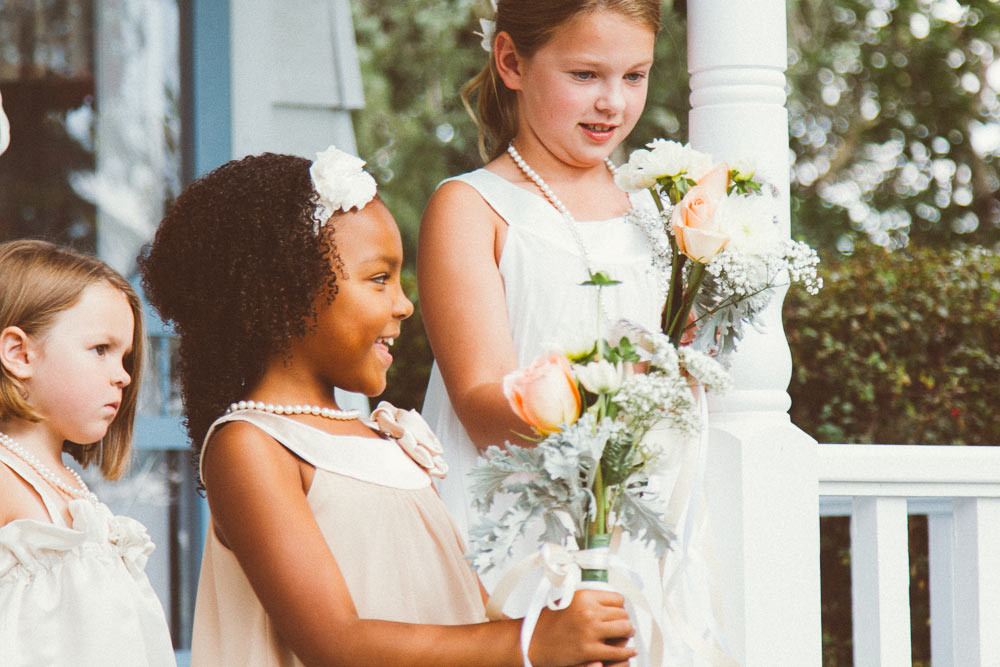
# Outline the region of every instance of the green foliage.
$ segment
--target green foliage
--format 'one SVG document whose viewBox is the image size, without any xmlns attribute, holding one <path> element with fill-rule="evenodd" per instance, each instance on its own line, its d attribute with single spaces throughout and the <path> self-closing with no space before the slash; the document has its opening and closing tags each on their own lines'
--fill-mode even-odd
<svg viewBox="0 0 1000 667">
<path fill-rule="evenodd" d="M 996 163 L 1000 143 L 983 140 L 982 126 L 1000 121 L 1000 101 L 997 96 L 1000 50 L 1000 6 L 996 0 L 964 0 L 961 4 L 918 0 L 800 0 L 788 3 L 789 35 L 789 111 L 792 148 L 796 155 L 792 190 L 797 216 L 812 243 L 848 249 L 865 239 L 890 249 L 906 246 L 911 239 L 920 245 L 1000 242 L 1000 204 L 995 193 L 1000 185 Z"/>
<path fill-rule="evenodd" d="M 820 267 L 826 284 L 818 299 L 792 290 L 785 302 L 785 324 L 795 363 L 790 389 L 793 421 L 822 442 L 920 444 L 998 444 L 1000 413 L 995 408 L 1000 399 L 1000 255 L 977 248 L 954 250 L 913 249 L 911 253 L 889 253 L 869 246 L 848 257 L 830 260 Z"/>
</svg>

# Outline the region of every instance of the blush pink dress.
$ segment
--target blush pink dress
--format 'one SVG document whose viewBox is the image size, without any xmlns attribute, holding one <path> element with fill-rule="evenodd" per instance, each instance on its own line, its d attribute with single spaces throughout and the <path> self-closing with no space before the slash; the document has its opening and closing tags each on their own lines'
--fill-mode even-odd
<svg viewBox="0 0 1000 667">
<path fill-rule="evenodd" d="M 285 416 L 248 410 L 223 416 L 212 427 L 234 420 L 248 421 L 317 469 L 307 499 L 323 535 L 342 572 L 361 618 L 428 624 L 456 625 L 484 622 L 486 618 L 478 582 L 464 555 L 464 546 L 426 471 L 411 459 L 393 439 L 332 435 Z M 192 666 L 287 667 L 302 665 L 278 634 L 232 552 L 208 529 L 196 602 L 192 654 Z"/>
</svg>

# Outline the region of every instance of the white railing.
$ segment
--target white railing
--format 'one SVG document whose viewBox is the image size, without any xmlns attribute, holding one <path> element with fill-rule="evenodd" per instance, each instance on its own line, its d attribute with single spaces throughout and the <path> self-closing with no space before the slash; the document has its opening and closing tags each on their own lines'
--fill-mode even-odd
<svg viewBox="0 0 1000 667">
<path fill-rule="evenodd" d="M 819 471 L 820 515 L 851 517 L 851 562 L 854 664 L 861 666 L 911 665 L 907 514 L 928 515 L 932 662 L 935 667 L 1000 666 L 1000 448 L 973 447 L 878 445 L 819 445 Z"/>
</svg>

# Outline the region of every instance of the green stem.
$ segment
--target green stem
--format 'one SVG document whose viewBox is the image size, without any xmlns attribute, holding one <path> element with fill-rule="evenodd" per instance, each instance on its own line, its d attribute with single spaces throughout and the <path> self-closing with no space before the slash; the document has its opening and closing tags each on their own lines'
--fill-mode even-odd
<svg viewBox="0 0 1000 667">
<path fill-rule="evenodd" d="M 596 509 L 595 518 L 590 527 L 589 535 L 594 535 L 606 532 L 606 525 L 605 491 L 602 470 L 598 461 L 593 487 L 594 497 L 596 505 Z"/>
<path fill-rule="evenodd" d="M 607 347 L 605 339 L 602 332 L 602 324 L 601 320 L 602 314 L 602 286 L 598 285 L 597 290 L 596 336 L 597 342 L 598 359 L 603 359 L 607 352 Z"/>
<path fill-rule="evenodd" d="M 680 253 L 674 238 L 670 236 L 672 254 L 671 275 L 666 307 L 664 311 L 661 323 L 661 330 L 670 336 L 672 322 L 676 319 L 677 312 L 681 305 L 683 294 L 683 284 L 682 280 L 684 263 L 685 265 L 687 257 Z"/>
<path fill-rule="evenodd" d="M 705 276 L 705 265 L 697 261 L 692 269 L 687 291 L 679 309 L 671 321 L 669 329 L 665 331 L 670 337 L 672 343 L 675 347 L 679 345 L 685 329 L 687 319 Z"/>
</svg>

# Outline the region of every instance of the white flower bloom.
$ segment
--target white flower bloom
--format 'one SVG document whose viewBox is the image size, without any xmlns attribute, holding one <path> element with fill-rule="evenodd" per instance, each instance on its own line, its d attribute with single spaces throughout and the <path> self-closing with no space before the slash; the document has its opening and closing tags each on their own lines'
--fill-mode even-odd
<svg viewBox="0 0 1000 667">
<path fill-rule="evenodd" d="M 584 365 L 574 365 L 574 372 L 581 385 L 587 390 L 595 394 L 616 392 L 625 377 L 624 364 L 620 361 L 614 364 L 604 358 Z"/>
<path fill-rule="evenodd" d="M 339 211 L 362 210 L 375 196 L 377 188 L 374 178 L 364 169 L 365 161 L 331 146 L 318 154 L 309 170 L 314 187 L 319 197 L 317 205 L 317 217 L 324 222 L 332 215 Z"/>
<path fill-rule="evenodd" d="M 688 372 L 707 387 L 715 391 L 723 391 L 730 386 L 731 378 L 724 368 L 719 362 L 707 355 L 689 346 L 684 346 L 678 350 L 681 363 Z"/>
<path fill-rule="evenodd" d="M 712 166 L 711 157 L 678 142 L 662 139 L 657 139 L 647 144 L 647 149 L 637 149 L 631 153 L 627 163 L 619 167 L 615 173 L 615 180 L 619 187 L 629 192 L 652 187 L 659 178 L 685 175 L 693 180 L 699 180 Z"/>
<path fill-rule="evenodd" d="M 730 195 L 719 202 L 714 214 L 720 232 L 729 237 L 728 248 L 757 256 L 774 252 L 781 244 L 782 240 L 775 221 L 776 207 L 774 198 L 764 195 Z"/>
<path fill-rule="evenodd" d="M 4 111 L 2 101 L 2 96 L 0 96 L 0 155 L 8 148 L 10 141 L 10 125 L 7 117 Z"/>
<path fill-rule="evenodd" d="M 736 174 L 735 179 L 742 180 L 748 180 L 752 179 L 755 173 L 755 167 L 750 161 L 744 158 L 743 158 L 730 161 L 730 169 Z"/>
<path fill-rule="evenodd" d="M 560 351 L 567 359 L 578 359 L 589 353 L 592 353 L 595 347 L 595 342 L 594 337 L 579 330 L 567 329 L 554 336 L 558 341 L 552 340 L 543 342 L 542 348 L 549 349 Z"/>
<path fill-rule="evenodd" d="M 619 188 L 627 192 L 633 192 L 651 187 L 656 183 L 656 175 L 644 168 L 649 152 L 643 149 L 637 149 L 630 155 L 627 163 L 618 167 L 614 173 L 614 179 Z"/>
<path fill-rule="evenodd" d="M 683 145 L 677 142 L 663 139 L 656 139 L 647 144 L 647 148 L 651 149 L 647 167 L 656 171 L 662 176 L 677 176 L 683 174 L 696 181 L 711 169 L 713 165 L 711 156 L 691 148 L 689 144 Z"/>
</svg>

